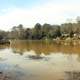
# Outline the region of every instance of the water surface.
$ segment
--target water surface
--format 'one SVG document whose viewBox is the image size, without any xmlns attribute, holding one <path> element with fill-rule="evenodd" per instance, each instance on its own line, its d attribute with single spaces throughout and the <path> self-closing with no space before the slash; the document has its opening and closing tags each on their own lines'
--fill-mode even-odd
<svg viewBox="0 0 80 80">
<path fill-rule="evenodd" d="M 0 72 L 3 72 L 3 74 L 8 76 L 9 77 L 8 80 L 80 80 L 80 50 L 80 45 L 63 45 L 57 44 L 51 41 L 47 42 L 49 41 L 12 41 L 10 45 L 6 44 L 8 45 L 0 45 Z"/>
</svg>

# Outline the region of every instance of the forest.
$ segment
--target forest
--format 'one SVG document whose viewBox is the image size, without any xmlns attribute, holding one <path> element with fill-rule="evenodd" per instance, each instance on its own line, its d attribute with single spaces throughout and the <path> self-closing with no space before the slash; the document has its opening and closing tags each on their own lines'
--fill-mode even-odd
<svg viewBox="0 0 80 80">
<path fill-rule="evenodd" d="M 80 39 L 80 19 L 77 19 L 76 22 L 68 22 L 67 24 L 67 22 L 60 25 L 53 25 L 46 23 L 42 25 L 40 23 L 36 23 L 33 28 L 23 28 L 25 27 L 21 24 L 20 24 L 17 26 L 13 26 L 11 30 L 12 31 L 4 31 L 0 30 L 0 39 L 4 39 L 2 38 L 9 39 L 19 39 L 24 40 L 22 39 L 29 40 L 41 40 L 52 39 L 50 40 L 54 39 L 58 39 L 56 38 L 63 39 L 69 38 L 76 39 Z"/>
</svg>

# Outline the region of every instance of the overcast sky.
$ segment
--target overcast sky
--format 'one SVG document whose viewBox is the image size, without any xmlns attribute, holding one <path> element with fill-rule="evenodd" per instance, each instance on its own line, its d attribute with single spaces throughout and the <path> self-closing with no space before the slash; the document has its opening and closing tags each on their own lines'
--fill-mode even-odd
<svg viewBox="0 0 80 80">
<path fill-rule="evenodd" d="M 26 27 L 33 27 L 36 23 L 40 23 L 42 24 L 46 23 L 53 24 L 60 24 L 67 21 L 67 19 L 76 19 L 77 16 L 80 16 L 80 0 L 0 0 L 0 29 L 5 30 L 9 30 L 14 26 L 19 25 L 17 24 L 22 24 Z"/>
</svg>

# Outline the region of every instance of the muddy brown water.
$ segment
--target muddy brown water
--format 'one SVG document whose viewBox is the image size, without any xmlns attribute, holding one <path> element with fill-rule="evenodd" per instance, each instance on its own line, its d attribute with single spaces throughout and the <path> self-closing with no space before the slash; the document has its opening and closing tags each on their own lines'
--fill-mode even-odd
<svg viewBox="0 0 80 80">
<path fill-rule="evenodd" d="M 51 41 L 50 42 L 42 41 L 22 41 L 18 40 L 16 41 L 12 41 L 10 45 L 8 44 L 4 45 L 0 45 L 0 76 L 4 76 L 0 78 L 7 77 L 4 79 L 0 79 L 1 80 L 80 80 L 80 45 L 74 45 L 76 46 L 70 45 L 63 45 L 57 44 Z"/>
</svg>

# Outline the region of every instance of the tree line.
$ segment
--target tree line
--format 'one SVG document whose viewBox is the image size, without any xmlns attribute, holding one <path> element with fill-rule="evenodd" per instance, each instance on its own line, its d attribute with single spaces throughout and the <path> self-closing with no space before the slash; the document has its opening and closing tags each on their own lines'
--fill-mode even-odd
<svg viewBox="0 0 80 80">
<path fill-rule="evenodd" d="M 21 24 L 17 25 L 19 26 L 15 26 L 10 30 L 12 31 L 1 31 L 0 29 L 0 39 L 4 38 L 11 39 L 19 39 L 34 40 L 41 40 L 50 39 L 54 39 L 58 38 L 63 39 L 66 37 L 68 37 L 73 38 L 75 33 L 76 36 L 79 36 L 75 38 L 78 38 L 79 40 L 80 36 L 80 19 L 79 19 L 74 23 L 70 23 L 72 22 L 66 23 L 64 23 L 60 25 L 53 25 L 46 23 L 42 25 L 40 23 L 36 23 L 34 27 L 35 28 L 23 28 L 25 27 Z"/>
</svg>

